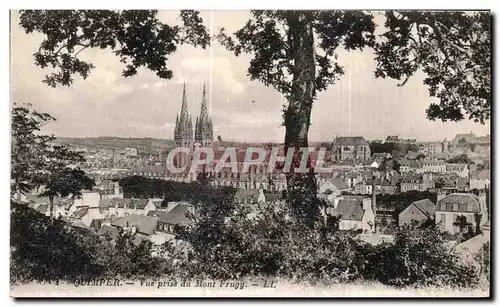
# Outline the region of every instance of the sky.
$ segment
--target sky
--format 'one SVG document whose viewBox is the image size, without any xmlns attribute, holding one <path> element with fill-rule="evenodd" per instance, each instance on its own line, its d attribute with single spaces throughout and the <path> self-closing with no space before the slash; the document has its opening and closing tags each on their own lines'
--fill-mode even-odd
<svg viewBox="0 0 500 307">
<path fill-rule="evenodd" d="M 172 139 L 176 115 L 180 112 L 183 82 L 186 83 L 188 109 L 194 120 L 199 115 L 203 84 L 207 86 L 209 110 L 214 125 L 214 139 L 219 134 L 223 140 L 250 142 L 283 142 L 285 129 L 281 125 L 282 115 L 281 110 L 285 101 L 277 91 L 257 81 L 250 81 L 247 72 L 250 56 L 244 54 L 237 57 L 216 42 L 207 50 L 181 45 L 166 63 L 175 75 L 171 80 L 160 79 L 151 71 L 140 69 L 138 74 L 130 79 L 120 76 L 123 66 L 109 50 L 86 49 L 78 56 L 96 65 L 85 81 L 77 76 L 70 87 L 51 88 L 41 82 L 48 71 L 35 66 L 33 56 L 43 38 L 41 34 L 25 34 L 19 26 L 19 13 L 13 10 L 11 18 L 11 97 L 13 102 L 22 103 L 29 102 L 39 111 L 47 112 L 57 118 L 57 122 L 46 125 L 42 132 L 68 137 L 95 137 L 99 136 L 146 137 Z M 369 140 L 384 139 L 389 135 L 414 138 L 424 141 L 440 140 L 453 138 L 457 133 L 489 134 L 489 122 L 485 125 L 466 120 L 457 123 L 430 121 L 426 118 L 425 109 L 436 99 L 429 96 L 427 87 L 422 83 L 423 73 L 416 74 L 402 87 L 397 87 L 398 81 L 389 79 L 375 79 L 373 73 L 375 67 L 374 54 L 369 50 L 349 52 L 338 50 L 339 60 L 346 72 L 337 83 L 318 95 L 313 107 L 309 137 L 310 141 L 331 141 L 337 136 L 362 136 Z M 223 26 L 228 32 L 234 32 L 243 26 L 250 16 L 249 11 L 203 11 L 201 15 L 207 28 L 215 33 Z M 171 24 L 179 23 L 177 11 L 160 11 L 159 16 L 162 21 Z M 376 16 L 376 23 L 383 24 L 382 17 Z"/>
</svg>

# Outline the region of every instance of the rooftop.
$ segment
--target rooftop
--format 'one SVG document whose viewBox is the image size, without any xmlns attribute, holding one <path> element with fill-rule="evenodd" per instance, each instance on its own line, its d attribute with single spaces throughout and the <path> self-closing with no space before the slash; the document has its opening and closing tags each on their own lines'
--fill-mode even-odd
<svg viewBox="0 0 500 307">
<path fill-rule="evenodd" d="M 334 140 L 334 146 L 356 146 L 365 145 L 367 146 L 368 144 L 364 138 L 359 136 L 357 137 L 340 137 Z"/>
</svg>

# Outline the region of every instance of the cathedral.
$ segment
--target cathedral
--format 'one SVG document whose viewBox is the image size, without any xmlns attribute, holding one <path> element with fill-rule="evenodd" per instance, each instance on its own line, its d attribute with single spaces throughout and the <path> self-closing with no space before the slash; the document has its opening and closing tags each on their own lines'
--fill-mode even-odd
<svg viewBox="0 0 500 307">
<path fill-rule="evenodd" d="M 187 148 L 192 153 L 195 147 L 210 147 L 214 149 L 215 157 L 217 160 L 222 154 L 218 148 L 214 148 L 213 131 L 212 120 L 208 113 L 206 90 L 203 85 L 200 114 L 195 120 L 194 130 L 193 127 L 193 122 L 188 110 L 186 88 L 184 83 L 182 97 L 181 110 L 179 115 L 177 115 L 174 133 L 174 139 L 177 150 L 181 148 Z M 264 189 L 270 191 L 281 191 L 285 189 L 285 179 L 284 175 L 273 174 L 269 176 L 266 172 L 268 165 L 264 163 L 258 166 L 254 165 L 250 167 L 248 174 L 242 173 L 231 173 L 231 169 L 226 168 L 217 173 L 213 170 L 213 165 L 209 164 L 205 170 L 206 174 L 211 180 L 211 184 L 218 187 L 229 186 L 241 189 Z M 180 174 L 172 174 L 166 171 L 164 179 L 169 180 L 188 182 L 193 181 L 197 179 L 197 174 L 189 171 L 190 160 L 193 155 L 182 153 L 177 152 L 175 156 L 174 164 L 178 167 L 188 166 L 185 172 Z M 246 148 L 241 152 L 237 152 L 238 163 L 238 169 L 241 170 Z M 218 143 L 218 146 L 224 147 L 223 144 Z"/>
<path fill-rule="evenodd" d="M 211 147 L 213 143 L 213 131 L 211 118 L 208 113 L 205 84 L 203 87 L 200 115 L 196 119 L 193 136 L 193 132 L 192 118 L 189 113 L 187 103 L 186 88 L 184 83 L 183 89 L 181 109 L 180 116 L 177 115 L 174 133 L 174 140 L 177 148 L 183 147 L 191 149 L 195 146 L 207 147 Z M 176 156 L 176 165 L 180 166 L 184 166 L 188 164 L 188 156 L 181 154 Z"/>
</svg>

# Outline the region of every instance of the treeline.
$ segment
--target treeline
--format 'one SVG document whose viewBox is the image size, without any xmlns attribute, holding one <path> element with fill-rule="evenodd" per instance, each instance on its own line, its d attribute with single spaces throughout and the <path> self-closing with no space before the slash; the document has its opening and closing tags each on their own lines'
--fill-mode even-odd
<svg viewBox="0 0 500 307">
<path fill-rule="evenodd" d="M 211 211 L 202 215 L 196 223 L 177 229 L 177 238 L 189 243 L 190 248 L 185 252 L 178 252 L 166 243 L 161 247 L 163 258 L 151 258 L 152 243 L 145 241 L 138 245 L 133 243 L 133 238 L 122 233 L 115 244 L 90 233 L 82 234 L 70 229 L 63 221 L 46 217 L 27 207 L 14 205 L 12 213 L 11 270 L 11 282 L 16 283 L 35 281 L 73 280 L 77 278 L 89 278 L 122 277 L 131 279 L 167 277 L 190 279 L 236 279 L 248 277 L 267 277 L 280 278 L 299 283 L 305 282 L 325 285 L 342 282 L 360 281 L 375 281 L 399 287 L 444 286 L 465 287 L 478 286 L 481 277 L 480 271 L 471 265 L 460 262 L 458 255 L 447 245 L 442 233 L 436 228 L 403 228 L 396 233 L 395 242 L 373 246 L 335 229 L 320 221 L 312 228 L 306 228 L 292 216 L 286 206 L 278 208 L 261 208 L 254 218 L 248 219 L 249 207 L 237 205 L 229 219 L 222 222 L 218 205 Z"/>
<path fill-rule="evenodd" d="M 402 158 L 410 151 L 419 151 L 418 146 L 413 144 L 406 144 L 388 143 L 370 142 L 369 146 L 372 155 L 375 153 L 389 153 L 395 158 Z"/>
<path fill-rule="evenodd" d="M 412 191 L 403 192 L 391 195 L 392 194 L 380 194 L 376 195 L 377 208 L 384 210 L 393 210 L 397 214 L 406 208 L 412 203 L 419 200 L 426 199 L 426 198 L 436 204 L 437 200 L 437 193 L 428 190 L 422 191 L 410 190 Z M 357 194 L 348 193 L 344 193 L 344 195 L 355 195 Z M 370 197 L 370 194 L 365 196 Z"/>
<path fill-rule="evenodd" d="M 102 238 L 89 231 L 77 231 L 60 219 L 48 217 L 24 205 L 11 202 L 11 213 L 10 268 L 11 284 L 25 283 L 35 281 L 39 282 L 70 281 L 81 278 L 125 278 L 156 277 L 166 274 L 171 266 L 166 259 L 151 257 L 152 242 L 146 240 L 138 244 L 134 244 L 134 236 L 126 233 L 120 233 L 115 243 L 111 244 L 109 239 Z"/>
<path fill-rule="evenodd" d="M 455 163 L 466 164 L 470 164 L 473 162 L 468 158 L 467 154 L 461 154 L 459 155 L 447 160 L 447 163 Z"/>
<path fill-rule="evenodd" d="M 230 187 L 215 188 L 209 185 L 198 182 L 183 182 L 169 181 L 158 179 L 151 179 L 140 176 L 131 176 L 120 179 L 119 183 L 124 192 L 124 197 L 129 198 L 163 198 L 165 203 L 172 201 L 188 201 L 194 203 L 209 203 L 215 201 L 223 201 L 232 202 L 237 189 Z"/>
</svg>

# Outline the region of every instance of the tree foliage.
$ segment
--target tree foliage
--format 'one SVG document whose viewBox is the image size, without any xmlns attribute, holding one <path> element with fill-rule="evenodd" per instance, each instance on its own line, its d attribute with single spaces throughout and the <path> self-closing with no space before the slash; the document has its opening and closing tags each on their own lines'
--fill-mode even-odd
<svg viewBox="0 0 500 307">
<path fill-rule="evenodd" d="M 372 12 L 356 11 L 267 11 L 251 11 L 251 17 L 243 27 L 230 36 L 222 29 L 218 37 L 222 44 L 237 55 L 247 52 L 251 57 L 248 74 L 252 80 L 258 80 L 282 93 L 287 98 L 287 105 L 283 107 L 283 123 L 285 127 L 285 149 L 294 148 L 294 161 L 299 160 L 298 148 L 308 146 L 308 134 L 312 107 L 318 93 L 337 81 L 344 71 L 338 61 L 338 49 L 351 50 L 375 47 L 377 66 L 375 76 L 406 80 L 420 68 L 427 76 L 423 82 L 429 86 L 430 95 L 440 98 L 440 104 L 432 104 L 427 111 L 429 119 L 460 120 L 467 113 L 471 119 L 483 122 L 490 117 L 490 19 L 488 13 L 450 12 L 421 12 L 389 11 L 385 13 L 387 30 L 382 36 L 382 41 L 376 40 L 374 19 Z M 72 84 L 72 75 L 79 74 L 85 79 L 93 66 L 77 57 L 84 48 L 111 49 L 125 65 L 123 76 L 135 75 L 138 67 L 145 67 L 155 72 L 161 78 L 171 78 L 172 72 L 166 66 L 167 56 L 176 50 L 176 45 L 184 43 L 205 47 L 210 41 L 198 12 L 182 11 L 180 16 L 184 26 L 169 26 L 158 20 L 156 11 L 84 11 L 22 11 L 20 24 L 26 32 L 38 32 L 47 35 L 35 57 L 35 64 L 42 67 L 52 66 L 57 72 L 47 76 L 45 82 L 51 86 Z M 318 211 L 315 197 L 316 187 L 312 173 L 299 174 L 288 171 L 287 179 L 289 203 L 297 213 L 313 223 Z"/>
<path fill-rule="evenodd" d="M 428 86 L 430 96 L 439 98 L 439 104 L 432 103 L 427 110 L 427 117 L 432 120 L 439 119 L 443 121 L 459 121 L 467 117 L 477 122 L 483 123 L 491 117 L 491 17 L 489 12 L 450 11 L 446 12 L 416 11 L 387 11 L 385 25 L 387 29 L 382 36 L 382 41 L 376 45 L 376 53 L 377 67 L 375 75 L 383 78 L 388 77 L 404 81 L 399 85 L 404 85 L 413 74 L 420 70 L 425 73 L 424 84 Z"/>
<path fill-rule="evenodd" d="M 176 51 L 178 45 L 187 43 L 196 46 L 206 47 L 210 40 L 198 11 L 181 11 L 180 16 L 183 26 L 170 26 L 160 21 L 156 10 L 124 10 L 120 11 L 100 10 L 21 10 L 20 15 L 20 26 L 28 33 L 37 32 L 44 34 L 45 38 L 40 45 L 39 49 L 34 55 L 36 65 L 42 68 L 51 68 L 55 71 L 47 75 L 44 81 L 48 86 L 55 87 L 59 85 L 68 86 L 73 83 L 73 76 L 77 74 L 86 79 L 94 67 L 92 63 L 82 60 L 78 56 L 81 52 L 88 48 L 110 49 L 118 57 L 125 67 L 122 72 L 122 76 L 129 77 L 135 75 L 139 67 L 144 67 L 155 72 L 158 77 L 165 79 L 170 79 L 174 73 L 167 66 L 168 56 Z"/>
<path fill-rule="evenodd" d="M 447 163 L 457 163 L 470 164 L 473 162 L 468 158 L 467 154 L 461 154 L 459 155 L 454 157 L 448 160 L 447 159 Z"/>
<path fill-rule="evenodd" d="M 79 198 L 82 194 L 82 190 L 91 190 L 94 185 L 94 180 L 88 177 L 85 172 L 78 168 L 71 168 L 61 165 L 61 167 L 49 169 L 49 174 L 40 196 L 45 196 L 49 198 L 50 204 L 49 210 L 51 215 L 53 214 L 53 200 L 57 197 L 66 197 L 70 196 L 73 198 Z"/>
<path fill-rule="evenodd" d="M 310 11 L 306 12 L 292 11 L 252 11 L 252 17 L 243 28 L 234 33 L 234 38 L 226 33 L 223 27 L 218 37 L 224 45 L 238 56 L 243 52 L 248 53 L 253 56 L 248 69 L 248 74 L 251 79 L 261 81 L 265 84 L 273 87 L 285 96 L 289 96 L 292 92 L 293 76 L 299 73 L 294 61 L 299 49 L 300 39 L 297 35 L 301 27 L 308 25 L 314 30 L 319 49 L 324 54 L 316 54 L 316 73 L 314 77 L 315 89 L 313 95 L 318 91 L 326 90 L 328 86 L 335 83 L 344 72 L 343 68 L 338 62 L 336 53 L 338 48 L 354 50 L 373 45 L 375 38 L 373 34 L 375 26 L 371 15 L 363 12 L 355 11 Z M 299 15 L 304 15 L 303 20 L 298 20 Z"/>
<path fill-rule="evenodd" d="M 24 283 L 33 281 L 42 282 L 66 281 L 73 282 L 77 279 L 86 278 L 138 278 L 155 277 L 169 272 L 170 264 L 165 260 L 151 257 L 151 249 L 152 243 L 146 240 L 138 244 L 134 244 L 135 236 L 122 230 L 119 234 L 116 244 L 112 244 L 104 238 L 98 236 L 90 231 L 84 232 L 75 231 L 67 223 L 60 219 L 48 217 L 24 205 L 12 203 L 11 218 L 11 238 L 10 242 L 11 260 L 11 283 Z"/>
<path fill-rule="evenodd" d="M 399 159 L 404 157 L 410 151 L 419 151 L 418 146 L 413 144 L 401 144 L 390 142 L 381 143 L 377 142 L 370 142 L 369 145 L 371 154 L 378 153 L 390 153 L 393 158 Z"/>
<path fill-rule="evenodd" d="M 387 243 L 373 247 L 365 245 L 360 256 L 364 263 L 370 264 L 363 267 L 361 271 L 365 278 L 371 280 L 377 280 L 383 283 L 400 287 L 407 286 L 421 287 L 426 286 L 443 286 L 464 287 L 477 286 L 480 278 L 479 272 L 471 265 L 461 261 L 458 254 L 451 247 L 447 245 L 443 235 L 437 228 L 418 228 L 406 226 L 396 232 L 394 243 Z"/>
<path fill-rule="evenodd" d="M 374 45 L 374 25 L 372 14 L 359 11 L 267 11 L 251 11 L 252 16 L 245 26 L 232 35 L 226 33 L 223 28 L 218 36 L 220 42 L 238 56 L 243 52 L 252 56 L 248 70 L 248 74 L 251 80 L 258 80 L 282 93 L 287 100 L 287 105 L 283 107 L 283 124 L 286 128 L 285 137 L 285 152 L 290 148 L 295 149 L 293 161 L 300 161 L 299 147 L 308 147 L 308 136 L 312 106 L 318 92 L 326 90 L 328 86 L 335 83 L 344 72 L 337 60 L 337 49 L 355 50 Z M 297 215 L 301 217 L 308 226 L 312 226 L 319 213 L 319 203 L 316 197 L 316 186 L 313 174 L 287 172 L 287 201 Z"/>
<path fill-rule="evenodd" d="M 33 109 L 29 103 L 25 105 L 14 105 L 12 112 L 12 140 L 11 163 L 11 195 L 31 192 L 36 188 L 43 187 L 42 196 L 48 196 L 50 200 L 50 212 L 52 213 L 54 197 L 59 196 L 64 197 L 68 196 L 79 197 L 82 189 L 90 189 L 93 184 L 92 180 L 86 176 L 84 172 L 77 168 L 78 163 L 84 162 L 84 159 L 80 153 L 72 151 L 65 147 L 53 145 L 54 136 L 41 134 L 40 130 L 42 126 L 56 119 L 46 113 L 41 113 Z"/>
<path fill-rule="evenodd" d="M 49 122 L 55 120 L 52 116 L 47 113 L 42 113 L 32 109 L 30 104 L 20 105 L 15 104 L 11 112 L 11 147 L 11 195 L 15 193 L 25 193 L 40 185 L 44 180 L 46 175 L 44 172 L 47 163 L 45 153 L 50 150 L 50 144 L 55 138 L 52 136 L 43 135 L 39 134 L 40 129 Z"/>
<path fill-rule="evenodd" d="M 195 182 L 186 183 L 184 182 L 169 181 L 158 179 L 151 179 L 139 176 L 131 176 L 123 178 L 119 181 L 120 185 L 123 189 L 125 197 L 138 198 L 153 198 L 160 197 L 164 199 L 164 203 L 172 201 L 187 201 L 194 204 L 201 203 L 207 203 L 220 200 L 232 202 L 236 191 L 233 187 L 227 187 L 217 188 L 203 183 Z"/>
</svg>

